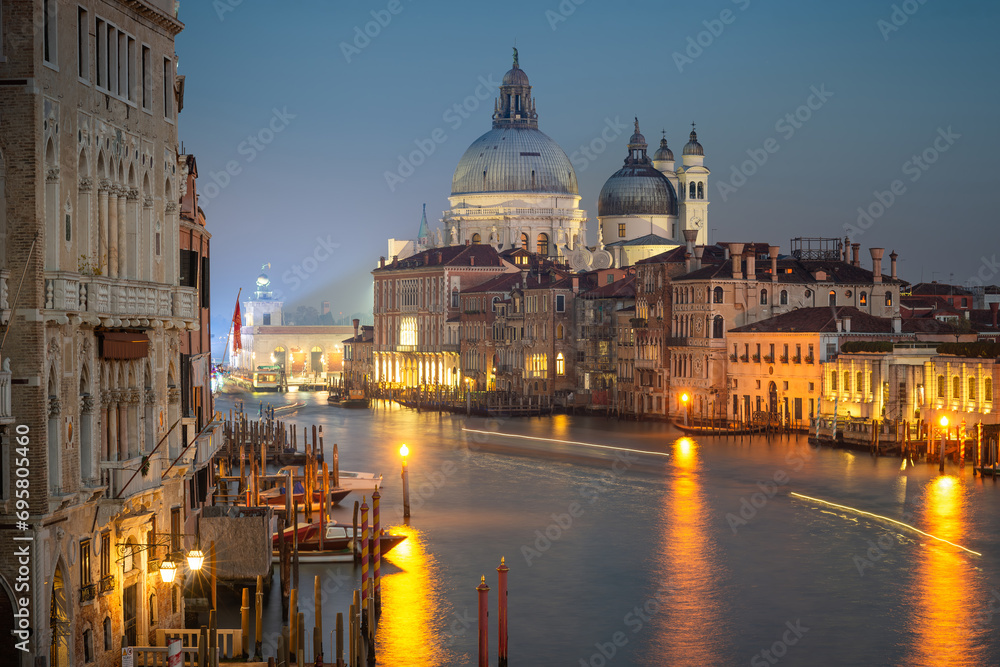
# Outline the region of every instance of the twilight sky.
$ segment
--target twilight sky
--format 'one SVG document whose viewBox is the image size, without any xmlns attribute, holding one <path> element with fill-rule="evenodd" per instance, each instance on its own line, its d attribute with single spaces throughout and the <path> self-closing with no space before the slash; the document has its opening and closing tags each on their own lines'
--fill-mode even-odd
<svg viewBox="0 0 1000 667">
<path fill-rule="evenodd" d="M 261 264 L 270 261 L 272 282 L 292 308 L 330 300 L 334 314 L 371 313 L 371 270 L 386 252 L 386 239 L 415 237 L 424 201 L 433 229 L 446 206 L 454 167 L 469 144 L 490 128 L 496 85 L 510 65 L 514 41 L 536 98 L 540 129 L 558 142 L 576 166 L 583 207 L 590 213 L 588 242 L 596 242 L 596 200 L 604 181 L 623 163 L 633 115 L 654 151 L 663 128 L 678 159 L 694 120 L 712 173 L 709 190 L 711 241 L 767 241 L 787 251 L 790 237 L 851 235 L 864 249 L 875 245 L 899 252 L 902 279 L 1000 283 L 997 220 L 988 203 L 996 195 L 1000 138 L 995 67 L 1000 60 L 1000 44 L 994 39 L 1000 4 L 965 0 L 803 2 L 799 0 L 712 0 L 707 2 L 572 0 L 490 2 L 383 0 L 360 2 L 214 0 L 182 3 L 180 18 L 187 26 L 177 39 L 180 74 L 186 75 L 185 104 L 179 123 L 184 149 L 198 158 L 201 200 L 213 238 L 213 333 L 224 340 L 238 289 L 251 290 Z"/>
</svg>

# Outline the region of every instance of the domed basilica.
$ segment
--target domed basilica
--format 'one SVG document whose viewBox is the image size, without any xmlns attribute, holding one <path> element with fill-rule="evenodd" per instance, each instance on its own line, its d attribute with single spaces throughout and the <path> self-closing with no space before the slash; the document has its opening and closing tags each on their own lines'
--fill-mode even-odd
<svg viewBox="0 0 1000 667">
<path fill-rule="evenodd" d="M 647 155 L 647 144 L 636 121 L 624 165 L 607 180 L 598 199 L 599 242 L 588 249 L 586 235 L 587 213 L 581 209 L 577 178 L 569 158 L 559 145 L 538 128 L 538 117 L 527 74 L 519 66 L 515 48 L 513 67 L 503 76 L 492 119 L 492 128 L 473 142 L 460 159 L 454 173 L 449 205 L 442 218 L 445 228 L 438 236 L 437 244 L 485 243 L 501 250 L 521 247 L 568 262 L 576 271 L 610 267 L 615 261 L 603 246 L 645 242 L 662 250 L 685 243 L 683 231 L 697 229 L 697 244 L 707 242 L 707 192 L 709 171 L 704 165 L 704 151 L 693 128 L 688 143 L 683 149 L 682 165 L 678 167 L 664 137 L 651 160 Z M 433 242 L 424 222 L 412 251 L 424 250 Z"/>
</svg>

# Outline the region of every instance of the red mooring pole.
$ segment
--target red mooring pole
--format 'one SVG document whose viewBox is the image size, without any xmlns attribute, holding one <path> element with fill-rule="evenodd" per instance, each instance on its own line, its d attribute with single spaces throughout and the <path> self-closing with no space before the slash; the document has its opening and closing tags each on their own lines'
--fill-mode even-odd
<svg viewBox="0 0 1000 667">
<path fill-rule="evenodd" d="M 380 564 L 381 556 L 380 539 L 381 535 L 380 518 L 380 493 L 377 486 L 373 493 L 373 528 L 372 549 L 374 589 L 373 593 L 374 601 L 374 606 L 376 617 L 380 614 L 381 609 L 380 600 L 381 595 L 380 586 Z"/>
<path fill-rule="evenodd" d="M 480 584 L 476 589 L 478 592 L 478 623 L 479 645 L 479 658 L 478 663 L 479 667 L 489 667 L 488 630 L 488 596 L 489 588 L 485 581 L 485 576 L 483 576 Z"/>
<path fill-rule="evenodd" d="M 361 536 L 355 535 L 355 540 L 361 540 L 362 566 L 361 606 L 360 607 L 362 614 L 362 626 L 363 634 L 367 632 L 367 618 L 365 612 L 367 608 L 368 585 L 369 569 L 368 518 L 369 507 L 364 496 L 360 509 L 362 518 Z"/>
<path fill-rule="evenodd" d="M 498 575 L 498 618 L 499 624 L 498 643 L 499 647 L 498 662 L 498 667 L 507 667 L 508 661 L 507 657 L 508 649 L 507 584 L 507 580 L 509 568 L 505 564 L 503 556 L 501 562 L 497 569 Z"/>
</svg>

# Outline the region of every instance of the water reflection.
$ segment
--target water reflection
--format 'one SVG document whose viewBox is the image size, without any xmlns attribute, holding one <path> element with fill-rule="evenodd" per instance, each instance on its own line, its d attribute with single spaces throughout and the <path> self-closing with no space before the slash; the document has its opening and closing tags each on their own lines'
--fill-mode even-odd
<svg viewBox="0 0 1000 667">
<path fill-rule="evenodd" d="M 652 620 L 656 635 L 651 641 L 655 659 L 649 664 L 708 665 L 725 663 L 722 644 L 725 634 L 719 585 L 722 578 L 716 543 L 702 486 L 701 461 L 698 443 L 689 438 L 679 438 L 671 447 L 673 470 L 667 482 L 667 500 L 662 509 L 664 529 L 657 585 L 668 589 L 660 613 Z"/>
<path fill-rule="evenodd" d="M 951 546 L 926 541 L 920 554 L 912 586 L 914 607 L 912 616 L 914 644 L 906 664 L 919 665 L 977 665 L 983 662 L 982 647 L 971 634 L 977 610 L 975 600 L 979 599 L 972 586 L 977 572 L 969 555 Z M 918 525 L 927 532 L 962 545 L 968 519 L 964 485 L 953 476 L 940 476 L 926 486 L 923 505 L 918 514 Z"/>
<path fill-rule="evenodd" d="M 440 592 L 441 585 L 437 573 L 439 569 L 435 557 L 427 552 L 420 530 L 407 526 L 394 526 L 391 532 L 408 535 L 406 539 L 383 557 L 381 592 L 383 613 L 381 617 L 376 639 L 379 663 L 389 665 L 436 665 L 449 664 L 450 653 L 437 629 L 446 604 Z"/>
</svg>

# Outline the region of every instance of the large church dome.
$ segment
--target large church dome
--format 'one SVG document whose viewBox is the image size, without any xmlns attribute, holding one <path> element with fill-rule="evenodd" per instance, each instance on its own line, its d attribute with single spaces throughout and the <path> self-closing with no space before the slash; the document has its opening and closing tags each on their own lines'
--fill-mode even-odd
<svg viewBox="0 0 1000 667">
<path fill-rule="evenodd" d="M 609 178 L 603 187 L 598 200 L 598 216 L 657 215 L 677 215 L 677 198 L 672 183 L 659 171 L 653 167 L 646 153 L 647 146 L 636 121 L 636 128 L 629 144 L 629 154 L 625 161 L 624 166 Z"/>
<path fill-rule="evenodd" d="M 493 128 L 473 142 L 459 161 L 453 176 L 452 195 L 491 193 L 530 193 L 578 195 L 576 174 L 568 157 L 556 142 L 538 129 L 537 115 L 529 81 L 525 72 L 519 68 L 517 53 L 515 48 L 513 66 L 503 77 L 493 116 Z"/>
<path fill-rule="evenodd" d="M 577 195 L 578 191 L 576 175 L 569 158 L 556 142 L 536 128 L 501 126 L 488 131 L 472 143 L 460 160 L 454 173 L 452 195 L 479 193 L 509 192 L 553 193 Z"/>
</svg>

